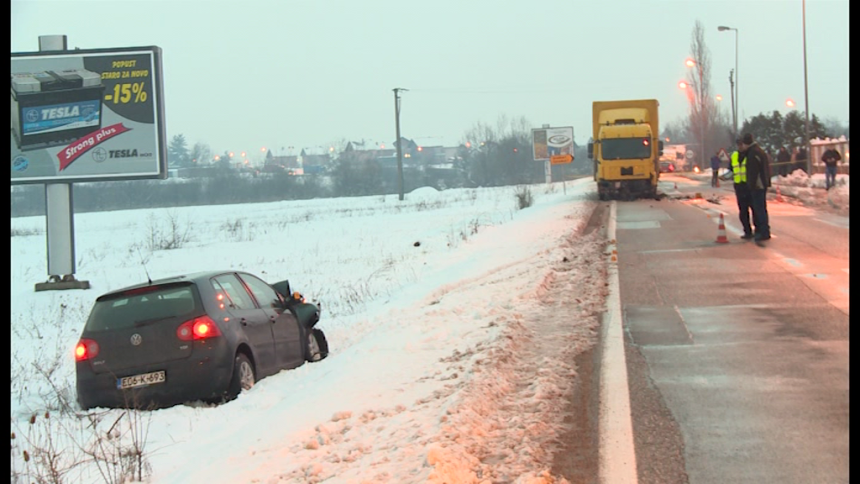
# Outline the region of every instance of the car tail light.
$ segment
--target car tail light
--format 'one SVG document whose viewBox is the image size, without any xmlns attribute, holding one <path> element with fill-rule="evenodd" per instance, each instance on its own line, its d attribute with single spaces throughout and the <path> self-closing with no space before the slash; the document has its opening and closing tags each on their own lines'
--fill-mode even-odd
<svg viewBox="0 0 860 484">
<path fill-rule="evenodd" d="M 210 338 L 221 336 L 221 333 L 214 321 L 208 316 L 202 316 L 185 322 L 178 327 L 176 334 L 179 339 L 185 341 Z"/>
<path fill-rule="evenodd" d="M 99 347 L 96 341 L 84 338 L 79 341 L 75 349 L 75 361 L 83 361 L 94 358 L 99 354 Z"/>
</svg>

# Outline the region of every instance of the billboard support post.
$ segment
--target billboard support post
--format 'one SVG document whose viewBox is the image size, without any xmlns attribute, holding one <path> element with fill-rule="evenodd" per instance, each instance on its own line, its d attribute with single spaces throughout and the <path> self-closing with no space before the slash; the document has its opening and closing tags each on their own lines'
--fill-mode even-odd
<svg viewBox="0 0 860 484">
<path fill-rule="evenodd" d="M 74 230 L 72 204 L 72 183 L 49 183 L 45 185 L 46 209 L 47 267 L 49 278 L 47 282 L 35 284 L 35 291 L 66 289 L 90 289 L 89 281 L 77 281 L 74 275 L 75 271 Z M 39 36 L 39 51 L 67 51 L 67 37 L 63 35 Z"/>
</svg>

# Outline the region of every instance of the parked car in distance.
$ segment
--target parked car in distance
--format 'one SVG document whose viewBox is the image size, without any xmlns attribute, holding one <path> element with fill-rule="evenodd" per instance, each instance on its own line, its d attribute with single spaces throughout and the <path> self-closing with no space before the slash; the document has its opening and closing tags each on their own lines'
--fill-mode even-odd
<svg viewBox="0 0 860 484">
<path fill-rule="evenodd" d="M 660 161 L 660 169 L 662 173 L 671 173 L 675 172 L 675 166 L 672 162 L 666 161 Z"/>
<path fill-rule="evenodd" d="M 241 392 L 250 389 L 257 381 L 280 371 L 323 359 L 328 355 L 328 345 L 324 333 L 315 326 L 320 319 L 321 305 L 308 303 L 300 293 L 291 293 L 288 280 L 271 285 L 254 275 L 239 271 L 211 271 L 172 277 L 130 286 L 99 296 L 94 303 L 75 350 L 77 400 L 83 410 L 97 407 L 150 409 L 197 401 L 217 403 L 233 399 Z"/>
</svg>

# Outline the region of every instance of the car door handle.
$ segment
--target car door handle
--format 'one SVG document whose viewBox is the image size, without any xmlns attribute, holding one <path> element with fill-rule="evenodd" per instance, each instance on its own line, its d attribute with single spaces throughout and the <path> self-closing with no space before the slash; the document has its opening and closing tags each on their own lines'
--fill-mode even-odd
<svg viewBox="0 0 860 484">
<path fill-rule="evenodd" d="M 247 319 L 243 317 L 244 318 L 240 318 L 240 321 L 243 326 L 247 326 L 248 324 L 248 323 Z"/>
<path fill-rule="evenodd" d="M 275 316 L 270 316 L 270 318 L 269 318 L 272 323 L 276 323 L 277 321 L 277 317 Z"/>
</svg>

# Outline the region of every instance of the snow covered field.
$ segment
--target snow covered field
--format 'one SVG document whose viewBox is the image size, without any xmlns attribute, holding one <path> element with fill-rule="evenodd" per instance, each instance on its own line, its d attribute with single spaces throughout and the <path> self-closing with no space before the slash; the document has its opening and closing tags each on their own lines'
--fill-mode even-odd
<svg viewBox="0 0 860 484">
<path fill-rule="evenodd" d="M 44 217 L 16 218 L 11 220 L 11 388 L 12 482 L 30 482 L 55 470 L 63 482 L 121 482 L 126 473 L 152 483 L 274 483 L 565 482 L 548 471 L 563 428 L 564 397 L 577 373 L 571 358 L 595 345 L 605 294 L 605 239 L 583 230 L 597 202 L 592 179 L 519 187 L 447 190 L 419 189 L 398 202 L 396 195 L 354 198 L 80 214 L 75 216 L 76 278 L 91 282 L 91 290 L 34 292 L 34 284 L 47 280 Z M 272 282 L 286 278 L 310 299 L 323 301 L 322 328 L 332 349 L 329 358 L 269 377 L 234 401 L 220 406 L 189 404 L 145 413 L 105 409 L 82 413 L 75 407 L 73 348 L 95 297 L 112 289 L 158 277 L 215 268 L 246 270 Z M 534 204 L 521 210 L 517 204 L 528 189 Z M 162 250 L 164 240 L 180 241 L 178 249 Z"/>
</svg>

